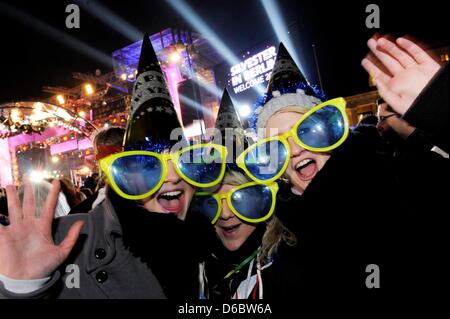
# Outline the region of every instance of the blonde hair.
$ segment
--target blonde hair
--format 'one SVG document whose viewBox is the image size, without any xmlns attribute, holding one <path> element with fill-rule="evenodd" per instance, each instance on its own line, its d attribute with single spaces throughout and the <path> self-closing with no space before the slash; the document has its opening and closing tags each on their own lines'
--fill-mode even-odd
<svg viewBox="0 0 450 319">
<path fill-rule="evenodd" d="M 282 223 L 274 214 L 270 219 L 266 221 L 266 229 L 263 236 L 261 244 L 261 252 L 258 257 L 258 263 L 263 266 L 267 260 L 276 253 L 281 242 L 285 242 L 289 246 L 294 246 L 297 242 L 296 236 L 286 227 Z M 245 174 L 231 170 L 227 170 L 224 177 L 222 184 L 232 185 L 236 185 L 236 186 L 251 182 L 251 181 Z"/>
</svg>

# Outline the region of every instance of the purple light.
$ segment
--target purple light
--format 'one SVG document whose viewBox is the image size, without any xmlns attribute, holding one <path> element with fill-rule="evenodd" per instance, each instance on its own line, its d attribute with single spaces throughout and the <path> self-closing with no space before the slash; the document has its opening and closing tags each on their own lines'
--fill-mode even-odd
<svg viewBox="0 0 450 319">
<path fill-rule="evenodd" d="M 87 138 L 84 139 L 79 141 L 75 140 L 68 141 L 63 143 L 55 144 L 51 145 L 50 147 L 50 151 L 51 155 L 62 153 L 73 150 L 82 150 L 90 148 L 92 148 L 92 142 Z"/>
<path fill-rule="evenodd" d="M 164 71 L 170 93 L 175 107 L 180 117 L 182 115 L 178 90 L 178 83 L 179 83 L 184 80 L 183 79 L 179 68 L 176 64 L 172 64 L 164 67 L 163 71 Z"/>
<path fill-rule="evenodd" d="M 52 128 L 47 128 L 40 134 L 36 134 L 34 133 L 30 135 L 26 134 L 22 134 L 11 137 L 8 140 L 10 146 L 14 148 L 19 145 L 26 144 L 34 142 L 40 142 L 53 137 L 65 135 L 70 133 L 71 132 L 67 130 L 56 126 Z"/>
</svg>

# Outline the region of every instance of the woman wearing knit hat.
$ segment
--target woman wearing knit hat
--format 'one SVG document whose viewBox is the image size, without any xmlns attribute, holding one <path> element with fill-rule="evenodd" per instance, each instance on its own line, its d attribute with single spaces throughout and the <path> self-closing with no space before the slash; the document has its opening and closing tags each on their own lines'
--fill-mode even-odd
<svg viewBox="0 0 450 319">
<path fill-rule="evenodd" d="M 377 279 L 372 282 L 367 281 L 366 268 L 374 264 L 383 272 L 394 271 L 393 247 L 401 243 L 391 240 L 403 216 L 400 209 L 404 203 L 393 194 L 396 186 L 395 176 L 388 161 L 377 153 L 377 143 L 381 142 L 375 132 L 362 130 L 349 133 L 349 124 L 345 111 L 345 100 L 341 98 L 325 101 L 324 96 L 308 83 L 285 48 L 281 43 L 277 59 L 268 87 L 268 91 L 255 115 L 256 128 L 262 130 L 264 138 L 248 149 L 238 158 L 238 165 L 244 169 L 253 180 L 269 182 L 285 177 L 288 183 L 281 182 L 277 200 L 276 214 L 288 228 L 296 234 L 303 264 L 304 286 L 298 290 L 309 293 L 332 291 L 354 291 L 377 285 Z M 367 199 L 375 195 L 390 204 L 381 208 L 367 204 Z M 383 279 L 388 282 L 387 276 Z"/>
</svg>

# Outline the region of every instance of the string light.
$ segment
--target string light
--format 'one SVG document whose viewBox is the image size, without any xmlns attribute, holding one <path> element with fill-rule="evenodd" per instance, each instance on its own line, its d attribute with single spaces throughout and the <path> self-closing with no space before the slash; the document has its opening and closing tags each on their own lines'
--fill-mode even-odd
<svg viewBox="0 0 450 319">
<path fill-rule="evenodd" d="M 56 99 L 59 105 L 61 105 L 65 104 L 65 99 L 63 95 L 58 95 L 57 94 Z"/>
<path fill-rule="evenodd" d="M 89 84 L 85 84 L 84 88 L 87 95 L 92 95 L 94 93 L 94 89 L 92 85 L 88 83 Z"/>
</svg>

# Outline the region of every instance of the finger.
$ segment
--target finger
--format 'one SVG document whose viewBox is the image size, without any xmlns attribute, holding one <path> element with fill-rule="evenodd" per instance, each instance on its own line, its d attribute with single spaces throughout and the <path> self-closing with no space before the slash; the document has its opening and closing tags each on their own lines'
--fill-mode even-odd
<svg viewBox="0 0 450 319">
<path fill-rule="evenodd" d="M 380 70 L 384 73 L 390 77 L 394 76 L 392 74 L 376 56 L 371 52 L 369 52 L 366 57 L 369 61 L 370 61 Z"/>
<path fill-rule="evenodd" d="M 378 46 L 382 49 L 388 53 L 400 63 L 404 68 L 415 65 L 418 63 L 413 59 L 413 57 L 394 43 L 384 38 L 380 38 L 377 42 Z"/>
<path fill-rule="evenodd" d="M 73 224 L 69 230 L 68 234 L 58 247 L 60 248 L 60 252 L 63 259 L 66 259 L 79 237 L 80 232 L 84 225 L 84 221 L 78 221 Z"/>
<path fill-rule="evenodd" d="M 395 75 L 395 74 L 400 72 L 404 69 L 400 63 L 389 55 L 389 54 L 380 50 L 377 43 L 378 42 L 373 39 L 369 39 L 368 44 L 368 46 L 371 51 L 381 62 L 387 69 L 391 74 Z"/>
<path fill-rule="evenodd" d="M 22 212 L 22 208 L 17 191 L 15 186 L 11 185 L 7 185 L 6 188 L 7 197 L 8 209 L 8 213 L 10 221 L 12 225 L 22 220 L 23 218 Z"/>
<path fill-rule="evenodd" d="M 428 53 L 419 46 L 413 42 L 405 38 L 398 38 L 396 42 L 397 42 L 400 47 L 406 51 L 414 58 L 417 63 L 422 64 L 428 63 L 432 61 L 434 62 L 434 61 Z"/>
<path fill-rule="evenodd" d="M 54 218 L 56 206 L 60 189 L 60 182 L 57 180 L 53 180 L 52 183 L 52 187 L 45 202 L 44 207 L 42 214 L 42 218 L 46 220 L 46 221 L 50 221 Z"/>
<path fill-rule="evenodd" d="M 398 108 L 398 104 L 399 106 L 401 100 L 400 96 L 399 96 L 391 91 L 386 84 L 381 78 L 375 78 L 376 84 L 378 91 L 379 95 L 384 99 L 386 103 L 390 106 L 398 113 L 402 115 L 404 113 Z"/>
<path fill-rule="evenodd" d="M 22 206 L 23 208 L 23 218 L 34 218 L 36 209 L 35 204 L 35 199 L 33 186 L 31 184 L 29 180 L 25 179 L 24 182 L 24 190 Z"/>
<path fill-rule="evenodd" d="M 361 64 L 366 71 L 368 72 L 371 77 L 376 78 L 380 78 L 384 81 L 386 82 L 390 80 L 392 78 L 384 72 L 376 65 L 370 60 L 366 58 L 362 60 Z"/>
</svg>

